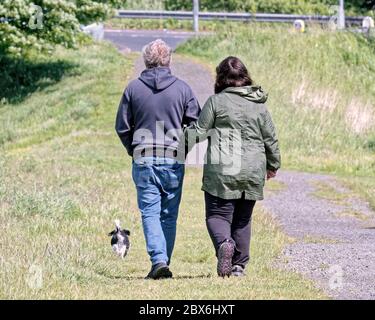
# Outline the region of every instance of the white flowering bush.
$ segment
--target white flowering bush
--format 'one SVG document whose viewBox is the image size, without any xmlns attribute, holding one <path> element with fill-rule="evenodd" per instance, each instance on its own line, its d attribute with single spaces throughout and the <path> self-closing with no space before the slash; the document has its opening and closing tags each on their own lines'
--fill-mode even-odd
<svg viewBox="0 0 375 320">
<path fill-rule="evenodd" d="M 31 48 L 39 50 L 50 50 L 55 44 L 60 44 L 66 47 L 75 47 L 82 36 L 80 30 L 80 25 L 103 20 L 112 13 L 112 8 L 121 4 L 122 0 L 2 0 L 0 3 L 0 53 L 21 56 Z"/>
</svg>

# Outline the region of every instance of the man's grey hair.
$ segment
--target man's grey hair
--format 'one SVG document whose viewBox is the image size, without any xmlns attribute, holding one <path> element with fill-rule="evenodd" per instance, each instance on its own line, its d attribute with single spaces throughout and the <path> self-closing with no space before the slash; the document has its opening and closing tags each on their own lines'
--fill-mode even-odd
<svg viewBox="0 0 375 320">
<path fill-rule="evenodd" d="M 172 49 L 161 39 L 156 40 L 151 42 L 142 48 L 142 52 L 145 65 L 148 69 L 156 67 L 169 67 L 170 65 Z"/>
</svg>

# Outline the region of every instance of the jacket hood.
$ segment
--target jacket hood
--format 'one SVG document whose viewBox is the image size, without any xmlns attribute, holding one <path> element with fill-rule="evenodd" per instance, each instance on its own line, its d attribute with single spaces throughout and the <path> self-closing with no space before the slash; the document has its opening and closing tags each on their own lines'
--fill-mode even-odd
<svg viewBox="0 0 375 320">
<path fill-rule="evenodd" d="M 170 86 L 172 84 L 177 80 L 177 78 L 171 74 L 171 72 L 170 68 L 166 67 L 157 67 L 155 68 L 147 69 L 142 72 L 139 78 L 140 80 L 150 87 L 157 90 L 163 90 Z"/>
<path fill-rule="evenodd" d="M 249 101 L 256 103 L 264 103 L 267 101 L 268 97 L 268 93 L 264 92 L 261 86 L 254 85 L 252 86 L 236 87 L 232 87 L 226 88 L 223 92 L 231 93 L 236 94 L 244 98 Z"/>
</svg>

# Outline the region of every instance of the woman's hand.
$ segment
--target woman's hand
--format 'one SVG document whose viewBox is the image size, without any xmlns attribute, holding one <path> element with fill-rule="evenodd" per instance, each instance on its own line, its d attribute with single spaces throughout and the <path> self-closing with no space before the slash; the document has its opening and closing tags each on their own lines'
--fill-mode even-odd
<svg viewBox="0 0 375 320">
<path fill-rule="evenodd" d="M 276 177 L 277 171 L 267 170 L 267 180 L 272 179 L 272 178 Z"/>
</svg>

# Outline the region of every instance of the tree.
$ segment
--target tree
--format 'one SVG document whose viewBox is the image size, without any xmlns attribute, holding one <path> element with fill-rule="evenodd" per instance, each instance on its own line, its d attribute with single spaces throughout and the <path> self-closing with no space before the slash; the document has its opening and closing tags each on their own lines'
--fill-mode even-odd
<svg viewBox="0 0 375 320">
<path fill-rule="evenodd" d="M 354 7 L 358 7 L 362 9 L 369 10 L 375 9 L 375 0 L 348 0 L 348 4 Z"/>
<path fill-rule="evenodd" d="M 220 11 L 226 11 L 253 12 L 276 13 L 312 14 L 330 14 L 330 6 L 338 5 L 339 1 L 337 0 L 266 0 L 268 1 L 260 0 L 200 0 L 200 6 L 201 10 Z M 350 13 L 361 13 L 375 8 L 375 0 L 345 0 L 346 7 L 352 9 Z M 192 10 L 192 0 L 165 0 L 164 3 L 167 10 Z"/>
<path fill-rule="evenodd" d="M 0 4 L 0 54 L 9 54 L 18 56 L 22 56 L 28 49 L 33 48 L 39 50 L 51 49 L 55 44 L 60 44 L 66 47 L 75 47 L 81 36 L 80 25 L 102 20 L 111 14 L 112 8 L 121 4 L 122 0 L 2 0 Z"/>
</svg>

